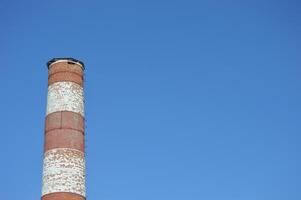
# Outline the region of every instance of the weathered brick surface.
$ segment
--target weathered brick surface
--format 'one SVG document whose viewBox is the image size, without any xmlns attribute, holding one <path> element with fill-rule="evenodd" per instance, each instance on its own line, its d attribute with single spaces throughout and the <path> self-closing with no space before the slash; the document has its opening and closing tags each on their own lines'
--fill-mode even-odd
<svg viewBox="0 0 301 200">
<path fill-rule="evenodd" d="M 83 84 L 83 70 L 81 66 L 77 64 L 74 64 L 66 62 L 58 62 L 53 64 L 52 64 L 49 69 L 49 75 L 48 84 L 50 85 L 56 82 L 65 81 L 69 81 L 74 82 L 82 86 Z"/>
<path fill-rule="evenodd" d="M 46 133 L 45 136 L 44 150 L 45 152 L 51 149 L 60 148 L 69 148 L 78 150 L 84 152 L 84 135 L 80 132 L 75 130 L 67 129 L 56 129 Z"/>
<path fill-rule="evenodd" d="M 65 111 L 63 111 L 62 114 L 62 128 L 69 128 L 78 130 L 82 132 L 84 132 L 84 119 L 81 114 Z"/>
<path fill-rule="evenodd" d="M 84 197 L 86 193 L 85 182 L 85 167 L 84 154 L 83 152 L 68 148 L 55 148 L 44 153 L 43 175 L 42 196 L 45 195 L 58 192 L 68 192 L 78 194 Z"/>
<path fill-rule="evenodd" d="M 47 103 L 47 107 L 46 111 L 47 115 L 53 113 L 53 112 L 64 111 L 69 111 L 79 113 L 83 116 L 84 116 L 84 96 L 83 87 L 73 82 L 66 82 L 62 81 L 51 84 L 48 88 Z"/>
<path fill-rule="evenodd" d="M 84 118 L 80 114 L 68 111 L 62 111 L 58 112 L 55 112 L 48 115 L 47 114 L 45 128 L 45 132 L 56 129 L 72 129 L 77 130 L 83 133 L 84 133 Z"/>
<path fill-rule="evenodd" d="M 54 129 L 60 129 L 62 127 L 61 124 L 61 118 L 62 112 L 54 112 L 46 116 L 45 125 L 45 132 L 47 132 Z"/>
<path fill-rule="evenodd" d="M 78 84 L 82 86 L 83 84 L 83 80 L 82 76 L 79 75 L 75 73 L 67 72 L 60 72 L 50 75 L 49 76 L 48 81 L 48 85 L 50 85 L 56 82 L 66 81 L 71 82 L 77 83 Z"/>
<path fill-rule="evenodd" d="M 58 193 L 53 193 L 45 195 L 42 198 L 42 200 L 85 200 L 85 196 L 84 198 L 83 196 L 71 193 L 61 192 L 56 192 Z"/>
<path fill-rule="evenodd" d="M 81 66 L 77 64 L 70 64 L 67 62 L 55 62 L 57 63 L 53 63 L 50 67 L 49 70 L 49 74 L 53 74 L 58 72 L 67 71 L 68 71 L 79 74 L 79 75 L 83 75 L 83 70 Z"/>
</svg>

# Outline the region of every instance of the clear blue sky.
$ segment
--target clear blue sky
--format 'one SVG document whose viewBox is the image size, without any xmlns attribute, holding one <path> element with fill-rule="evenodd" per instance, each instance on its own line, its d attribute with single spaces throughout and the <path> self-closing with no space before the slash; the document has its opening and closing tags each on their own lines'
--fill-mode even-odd
<svg viewBox="0 0 301 200">
<path fill-rule="evenodd" d="M 87 188 L 88 200 L 274 200 L 301 200 L 301 194 L 301 146 L 301 105 L 301 39 L 301 3 L 296 0 L 203 1 L 191 0 L 167 0 L 135 1 L 131 0 L 91 1 L 76 0 L 24 1 L 2 0 L 0 8 L 0 41 L 1 127 L 1 165 L 0 198 L 8 200 L 39 199 L 41 194 L 43 135 L 47 88 L 47 70 L 45 64 L 50 58 L 69 56 L 85 61 L 86 67 L 87 164 Z"/>
</svg>

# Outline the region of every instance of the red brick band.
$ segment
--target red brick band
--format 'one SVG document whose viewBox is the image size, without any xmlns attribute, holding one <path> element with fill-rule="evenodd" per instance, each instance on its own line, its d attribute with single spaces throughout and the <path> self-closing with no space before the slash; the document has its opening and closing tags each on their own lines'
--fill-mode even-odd
<svg viewBox="0 0 301 200">
<path fill-rule="evenodd" d="M 72 193 L 62 192 L 56 192 L 58 193 L 53 193 L 45 195 L 40 199 L 44 200 L 85 200 L 86 198 L 80 195 Z"/>
<path fill-rule="evenodd" d="M 64 81 L 73 82 L 78 84 L 82 86 L 83 86 L 83 81 L 82 77 L 74 73 L 66 72 L 60 72 L 49 76 L 48 83 L 48 85 L 50 85 L 54 83 Z"/>
<path fill-rule="evenodd" d="M 79 151 L 84 152 L 84 147 L 85 149 L 84 142 L 84 135 L 80 132 L 75 130 L 65 129 L 56 129 L 46 133 L 45 135 L 44 152 L 45 152 L 52 149 L 59 148 L 68 148 L 75 149 Z"/>
<path fill-rule="evenodd" d="M 60 112 L 55 112 L 47 115 L 46 120 L 45 127 L 45 131 L 46 133 L 49 131 L 57 129 L 70 129 L 79 131 L 83 133 L 84 135 L 84 119 L 81 114 L 73 112 L 67 111 L 58 111 Z"/>
<path fill-rule="evenodd" d="M 68 111 L 60 111 L 49 114 L 46 118 L 45 131 L 45 137 L 44 150 L 45 152 L 51 149 L 58 148 L 70 148 L 78 150 L 84 152 L 84 118 L 80 114 Z"/>
<path fill-rule="evenodd" d="M 66 81 L 73 82 L 74 82 L 82 86 L 83 86 L 83 71 L 82 67 L 76 64 L 65 62 L 58 62 L 53 64 L 52 64 L 49 70 L 48 85 L 50 85 L 56 82 Z"/>
<path fill-rule="evenodd" d="M 49 69 L 49 74 L 53 74 L 58 72 L 67 71 L 73 72 L 79 74 L 79 75 L 83 75 L 83 71 L 82 67 L 77 64 L 71 63 L 73 64 L 71 64 L 67 62 L 56 62 L 52 64 Z"/>
</svg>

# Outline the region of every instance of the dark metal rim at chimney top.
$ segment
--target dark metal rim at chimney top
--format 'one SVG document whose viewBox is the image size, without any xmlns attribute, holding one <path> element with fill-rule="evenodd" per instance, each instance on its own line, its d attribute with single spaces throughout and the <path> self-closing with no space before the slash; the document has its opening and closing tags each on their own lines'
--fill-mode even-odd
<svg viewBox="0 0 301 200">
<path fill-rule="evenodd" d="M 81 69 L 85 70 L 85 67 L 83 62 L 79 60 L 72 58 L 55 58 L 51 59 L 51 60 L 47 62 L 47 66 L 49 70 L 50 65 L 61 60 L 64 61 L 68 62 L 70 64 L 78 64 L 83 68 Z"/>
</svg>

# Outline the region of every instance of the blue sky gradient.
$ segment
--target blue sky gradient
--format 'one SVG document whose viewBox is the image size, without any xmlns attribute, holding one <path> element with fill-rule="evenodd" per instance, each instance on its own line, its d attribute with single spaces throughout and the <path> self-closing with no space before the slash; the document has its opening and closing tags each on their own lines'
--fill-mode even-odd
<svg viewBox="0 0 301 200">
<path fill-rule="evenodd" d="M 0 71 L 1 97 L 0 101 L 1 117 L 1 175 L 0 188 L 1 200 L 40 199 L 42 170 L 44 121 L 45 117 L 47 88 L 47 71 L 45 63 L 53 57 L 73 57 L 86 63 L 86 86 L 87 152 L 87 200 L 202 200 L 301 200 L 300 124 L 301 114 L 301 51 L 300 0 L 254 0 L 250 1 L 182 0 L 123 1 L 119 0 L 103 1 L 57 1 L 26 1 L 2 0 L 0 8 L 0 54 L 1 62 Z"/>
</svg>

